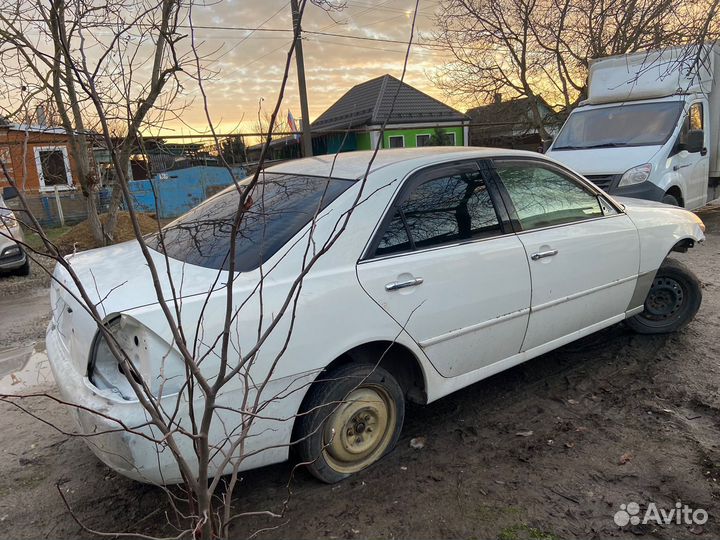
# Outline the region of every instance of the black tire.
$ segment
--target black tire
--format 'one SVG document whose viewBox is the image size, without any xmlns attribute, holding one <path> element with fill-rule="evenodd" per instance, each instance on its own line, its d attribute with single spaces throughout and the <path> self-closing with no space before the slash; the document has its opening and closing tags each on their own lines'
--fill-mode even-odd
<svg viewBox="0 0 720 540">
<path fill-rule="evenodd" d="M 645 307 L 644 311 L 626 321 L 629 327 L 638 333 L 647 334 L 660 334 L 674 332 L 688 324 L 695 316 L 702 302 L 702 291 L 700 282 L 694 273 L 677 260 L 668 258 L 661 265 L 653 281 L 651 288 L 645 301 Z"/>
<path fill-rule="evenodd" d="M 30 273 L 30 263 L 29 258 L 26 257 L 25 263 L 20 267 L 14 271 L 15 274 L 19 276 L 28 276 Z"/>
<path fill-rule="evenodd" d="M 382 368 L 367 363 L 351 363 L 322 374 L 309 390 L 303 406 L 303 411 L 296 424 L 295 437 L 299 459 L 304 462 L 312 475 L 325 483 L 336 483 L 371 465 L 393 449 L 399 438 L 404 419 L 405 404 L 403 391 L 393 376 Z M 333 435 L 332 426 L 337 428 Z"/>
<path fill-rule="evenodd" d="M 663 197 L 661 202 L 665 204 L 676 206 L 681 206 L 679 201 L 674 195 L 667 193 L 663 196 Z"/>
</svg>

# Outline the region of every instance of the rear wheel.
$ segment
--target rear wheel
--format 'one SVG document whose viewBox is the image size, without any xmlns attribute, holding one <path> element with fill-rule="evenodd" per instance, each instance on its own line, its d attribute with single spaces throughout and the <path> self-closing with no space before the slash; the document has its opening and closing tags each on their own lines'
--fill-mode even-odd
<svg viewBox="0 0 720 540">
<path fill-rule="evenodd" d="M 644 311 L 626 321 L 628 325 L 637 332 L 645 334 L 657 334 L 673 332 L 683 327 L 693 319 L 702 302 L 702 290 L 698 278 L 680 262 L 673 259 L 666 259 L 660 267 L 654 279 L 644 305 Z"/>
<path fill-rule="evenodd" d="M 335 483 L 373 464 L 393 448 L 398 440 L 403 424 L 405 408 L 403 391 L 392 375 L 382 368 L 367 364 L 349 364 L 323 374 L 322 379 L 313 385 L 304 404 L 304 413 L 299 417 L 296 432 L 299 456 L 314 476 L 327 483 Z"/>
</svg>

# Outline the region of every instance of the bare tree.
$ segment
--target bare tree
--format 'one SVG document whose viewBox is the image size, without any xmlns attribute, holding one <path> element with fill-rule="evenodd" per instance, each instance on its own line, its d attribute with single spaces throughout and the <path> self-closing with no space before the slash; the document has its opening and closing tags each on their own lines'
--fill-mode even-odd
<svg viewBox="0 0 720 540">
<path fill-rule="evenodd" d="M 108 222 L 104 227 L 98 216 L 97 195 L 99 180 L 93 157 L 94 151 L 101 149 L 115 156 L 124 178 L 129 167 L 130 159 L 143 132 L 181 112 L 183 107 L 176 101 L 181 86 L 177 75 L 182 72 L 186 59 L 178 51 L 178 44 L 184 37 L 180 25 L 189 7 L 178 0 L 122 0 L 118 2 L 97 3 L 89 0 L 53 0 L 49 3 L 4 1 L 0 2 L 0 64 L 3 78 L 0 87 L 4 116 L 12 118 L 37 104 L 48 104 L 66 134 L 82 193 L 86 201 L 88 218 L 95 240 L 101 245 L 112 241 L 118 209 L 122 201 L 122 191 L 118 186 L 113 191 Z M 97 108 L 102 109 L 106 126 L 98 119 Z M 173 108 L 166 107 L 172 101 Z"/>
<path fill-rule="evenodd" d="M 552 111 L 569 110 L 587 96 L 587 76 L 590 59 L 718 39 L 719 23 L 717 16 L 718 0 L 701 0 L 700 4 L 686 0 L 479 0 L 443 0 L 436 14 L 437 31 L 432 36 L 436 46 L 448 52 L 452 61 L 438 69 L 435 81 L 448 94 L 478 103 L 490 103 L 499 95 L 506 99 L 525 98 L 529 100 L 533 123 L 546 137 L 543 109 Z"/>
<path fill-rule="evenodd" d="M 132 85 L 132 61 L 140 50 L 121 51 L 116 68 L 127 73 L 106 90 L 82 45 L 75 55 L 64 55 L 75 86 L 84 97 L 83 118 L 92 120 L 97 139 L 109 149 L 118 189 L 126 203 L 137 241 L 169 341 L 168 349 L 154 351 L 162 361 L 151 377 L 143 374 L 134 354 L 140 340 L 128 341 L 116 332 L 115 324 L 131 324 L 127 318 L 109 319 L 102 304 L 113 291 L 93 291 L 92 281 L 78 275 L 72 259 L 63 258 L 29 210 L 24 192 L 18 194 L 27 213 L 28 226 L 39 234 L 44 244 L 41 252 L 24 245 L 34 259 L 47 255 L 59 266 L 53 274 L 54 286 L 88 315 L 97 327 L 96 347 L 105 347 L 116 363 L 124 390 L 142 406 L 146 421 L 133 426 L 72 401 L 48 396 L 57 402 L 109 422 L 112 427 L 103 431 L 76 433 L 91 443 L 120 430 L 150 444 L 159 454 L 169 451 L 184 483 L 182 489 L 166 491 L 178 518 L 178 537 L 229 537 L 232 522 L 242 516 L 257 514 L 278 517 L 277 512 L 236 512 L 231 498 L 244 462 L 268 448 L 248 449 L 253 427 L 260 418 L 276 422 L 293 422 L 296 416 L 277 418 L 268 411 L 273 403 L 308 387 L 313 378 L 304 373 L 277 390 L 270 385 L 292 339 L 304 279 L 342 236 L 354 211 L 375 194 L 364 187 L 380 144 L 380 137 L 348 210 L 323 221 L 320 212 L 333 175 L 331 171 L 308 223 L 293 248 L 300 250 L 302 262 L 295 276 L 269 310 L 264 301 L 265 281 L 275 270 L 260 260 L 260 280 L 240 297 L 234 285 L 242 268 L 236 257 L 250 228 L 263 229 L 269 217 L 264 210 L 265 192 L 275 188 L 261 170 L 280 115 L 296 40 L 290 44 L 277 97 L 267 121 L 258 170 L 242 183 L 237 177 L 211 210 L 200 206 L 191 217 L 161 230 L 151 238 L 143 237 L 129 191 L 127 161 L 132 141 L 153 118 L 158 126 L 169 113 L 164 101 L 159 102 L 165 84 L 177 76 L 181 65 L 187 65 L 187 77 L 196 83 L 202 96 L 208 127 L 214 133 L 205 87 L 204 57 L 195 38 L 190 7 L 185 20 L 190 32 L 185 56 L 180 56 L 177 37 L 167 37 L 179 27 L 183 5 L 166 0 L 144 12 L 168 23 L 158 39 L 165 44 L 154 48 L 152 79 L 141 86 L 137 103 L 127 98 L 119 105 L 105 98 L 121 85 Z M 169 251 L 197 244 L 203 234 L 211 243 L 223 238 L 220 266 L 209 289 L 190 303 L 183 279 L 171 273 Z M 229 404 L 223 396 L 233 384 L 245 389 L 237 403 Z M 334 6 L 322 0 L 300 0 L 300 18 L 311 3 L 325 9 Z M 32 396 L 3 395 L 0 399 L 23 409 L 22 400 Z M 417 1 L 402 73 L 404 79 L 415 26 Z M 166 399 L 162 388 L 172 380 L 180 385 L 177 393 Z M 171 375 L 164 370 L 170 360 L 179 361 L 180 371 Z M 302 189 L 302 183 L 289 184 L 276 181 L 278 190 Z M 205 322 L 209 316 L 222 323 L 217 333 Z M 214 137 L 215 149 L 226 166 L 219 137 Z M 249 317 L 258 323 L 250 332 L 241 325 Z M 10 183 L 15 182 L 0 160 L 1 172 Z M 197 310 L 196 323 L 187 323 L 189 310 Z M 263 352 L 272 356 L 261 365 L 257 359 Z M 241 335 L 255 337 L 241 342 Z M 127 26 L 128 33 L 139 23 Z M 67 40 L 59 39 L 67 50 Z"/>
</svg>

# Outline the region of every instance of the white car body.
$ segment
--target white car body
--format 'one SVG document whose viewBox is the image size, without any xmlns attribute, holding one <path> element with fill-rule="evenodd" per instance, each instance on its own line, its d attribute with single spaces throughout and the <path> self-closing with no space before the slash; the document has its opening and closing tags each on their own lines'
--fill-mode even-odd
<svg viewBox="0 0 720 540">
<path fill-rule="evenodd" d="M 674 247 L 704 240 L 700 219 L 684 209 L 632 200 L 614 201 L 587 181 L 536 153 L 495 149 L 449 148 L 380 151 L 362 188 L 365 194 L 332 248 L 320 258 L 303 281 L 290 342 L 260 397 L 267 405 L 246 442 L 241 470 L 287 460 L 294 421 L 310 382 L 332 362 L 362 347 L 396 345 L 423 380 L 413 395 L 416 400 L 427 403 L 640 312 L 656 270 Z M 507 232 L 475 241 L 464 241 L 387 256 L 364 256 L 402 186 L 419 176 L 449 167 L 476 168 L 495 157 L 550 166 L 604 201 L 603 217 L 521 232 Z M 58 264 L 51 292 L 53 315 L 47 334 L 47 349 L 55 379 L 65 400 L 79 405 L 74 414 L 83 433 L 110 432 L 87 439 L 92 451 L 109 466 L 139 481 L 165 484 L 182 481 L 171 452 L 139 436 L 119 430 L 114 418 L 145 433 L 158 435 L 147 423 L 147 414 L 134 395 L 121 385 L 99 389 L 87 375 L 97 325 L 73 296 L 76 289 L 67 272 Z M 158 358 L 165 358 L 165 383 L 173 369 L 179 369 L 168 325 L 158 305 L 147 265 L 136 241 L 73 255 L 70 262 L 108 322 L 120 316 L 120 333 L 140 374 L 151 386 L 158 377 Z M 266 325 L 287 296 L 307 246 L 308 224 L 264 263 L 263 311 Z M 219 271 L 168 258 L 169 271 L 182 297 L 181 311 L 185 332 L 195 332 L 209 288 Z M 266 171 L 354 179 L 364 176 L 371 153 L 360 152 L 285 162 Z M 234 347 L 251 346 L 257 341 L 260 270 L 238 272 L 234 285 L 235 306 L 242 304 L 232 338 Z M 358 181 L 322 211 L 313 234 L 317 245 L 322 245 L 364 182 Z M 286 315 L 264 346 L 250 371 L 254 381 L 265 380 L 273 358 L 283 346 L 290 323 Z M 225 294 L 222 286 L 210 295 L 203 317 L 204 335 L 218 335 L 225 315 Z M 255 396 L 257 388 L 244 388 L 240 378 L 220 394 L 220 405 L 236 406 L 245 395 Z M 227 427 L 237 425 L 238 414 L 218 409 L 210 440 L 223 441 Z M 160 273 L 165 298 L 172 299 L 163 254 L 150 251 Z M 210 354 L 201 367 L 206 375 L 217 369 L 217 358 Z M 186 425 L 190 403 L 180 398 L 179 423 Z M 387 291 L 387 285 L 419 279 L 415 286 Z M 191 440 L 179 437 L 186 456 L 193 456 Z M 171 393 L 159 399 L 171 408 L 179 398 Z M 559 250 L 556 256 L 532 259 L 533 253 Z M 201 336 L 192 336 L 202 353 L 209 347 Z M 220 271 L 220 285 L 228 276 Z"/>
</svg>

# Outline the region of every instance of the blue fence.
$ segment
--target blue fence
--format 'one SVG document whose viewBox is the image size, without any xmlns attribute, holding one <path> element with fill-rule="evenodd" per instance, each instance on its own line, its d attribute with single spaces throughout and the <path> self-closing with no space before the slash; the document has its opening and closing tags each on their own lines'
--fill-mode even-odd
<svg viewBox="0 0 720 540">
<path fill-rule="evenodd" d="M 43 193 L 26 193 L 25 198 L 30 211 L 43 227 L 57 227 L 61 225 L 60 213 L 58 208 L 60 204 L 65 225 L 73 225 L 87 219 L 87 201 L 80 191 L 75 189 L 59 191 L 56 198 L 55 192 Z M 28 219 L 23 213 L 24 211 L 19 197 L 12 193 L 5 197 L 6 205 L 15 210 L 22 221 L 29 223 Z M 98 207 L 101 212 L 107 211 L 112 193 L 107 189 L 101 189 L 98 194 Z"/>
<path fill-rule="evenodd" d="M 233 183 L 233 178 L 229 171 L 223 167 L 196 166 L 170 171 L 156 175 L 152 180 L 139 180 L 130 182 L 129 187 L 135 209 L 142 212 L 157 213 L 158 218 L 167 219 L 176 217 L 186 212 L 206 199 Z M 232 168 L 236 179 L 244 178 L 246 174 L 243 168 Z"/>
<path fill-rule="evenodd" d="M 130 181 L 129 186 L 135 209 L 142 212 L 157 214 L 159 219 L 172 219 L 184 213 L 211 196 L 233 183 L 233 179 L 229 171 L 224 167 L 197 166 L 171 171 L 157 175 L 151 180 Z M 57 196 L 53 193 L 26 194 L 26 199 L 32 213 L 44 227 L 56 227 L 60 225 L 59 201 L 66 226 L 84 221 L 87 217 L 86 199 L 78 189 L 59 191 Z M 111 196 L 111 190 L 103 187 L 99 192 L 99 211 L 107 212 Z M 6 204 L 19 212 L 21 207 L 19 198 L 6 197 Z M 233 173 L 238 180 L 247 175 L 243 168 L 232 168 Z"/>
</svg>

